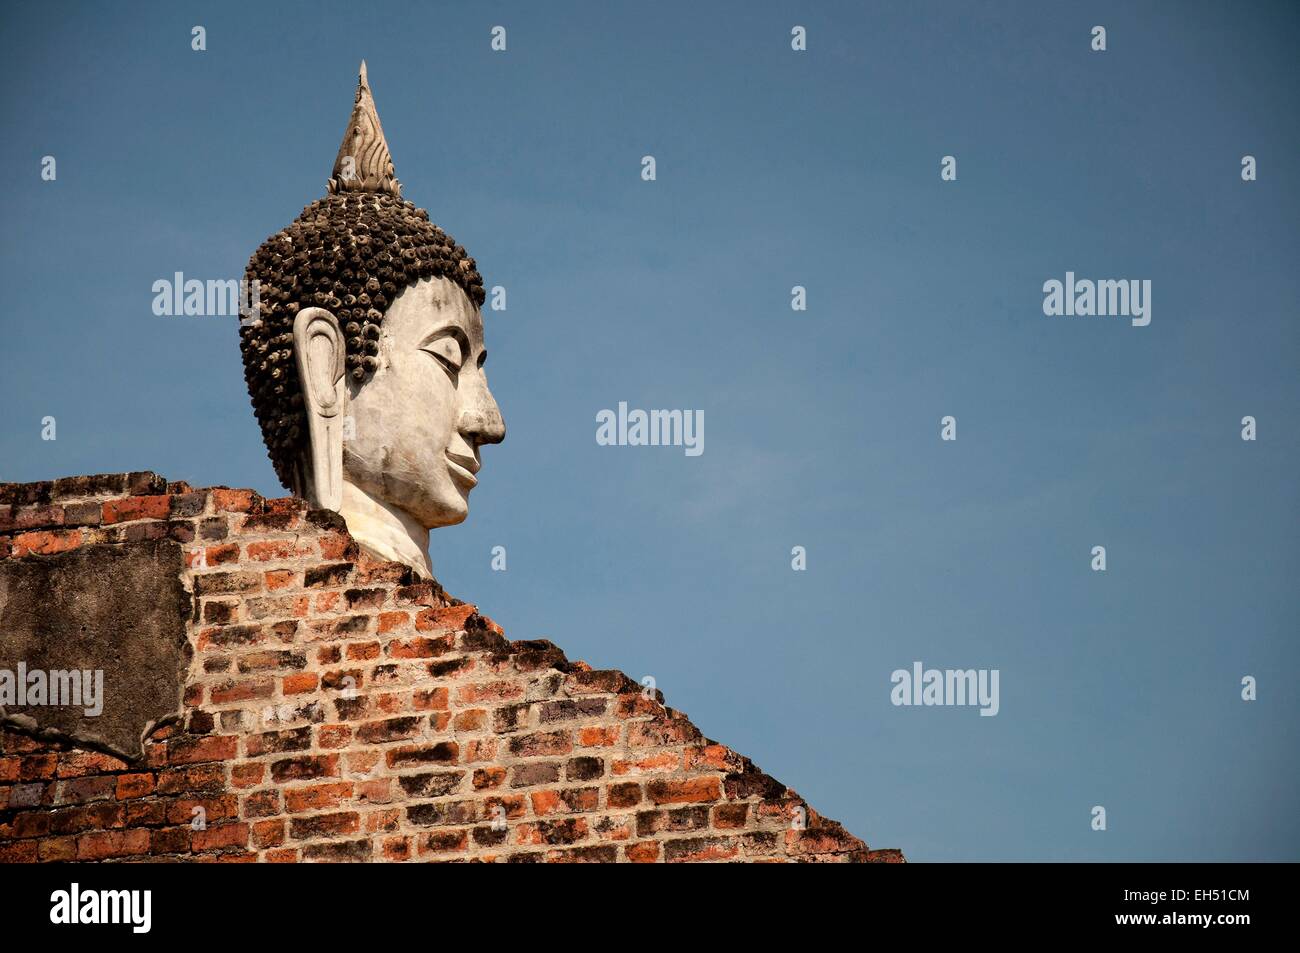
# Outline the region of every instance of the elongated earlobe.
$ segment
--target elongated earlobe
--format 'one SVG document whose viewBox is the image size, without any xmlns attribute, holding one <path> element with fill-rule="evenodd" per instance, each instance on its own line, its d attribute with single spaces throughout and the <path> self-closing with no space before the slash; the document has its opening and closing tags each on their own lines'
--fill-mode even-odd
<svg viewBox="0 0 1300 953">
<path fill-rule="evenodd" d="M 302 309 L 295 317 L 293 334 L 296 363 L 308 425 L 309 449 L 306 462 L 305 495 L 316 507 L 337 510 L 342 502 L 342 440 L 345 387 L 343 379 L 345 364 L 345 347 L 337 320 L 331 312 L 317 307 Z"/>
</svg>

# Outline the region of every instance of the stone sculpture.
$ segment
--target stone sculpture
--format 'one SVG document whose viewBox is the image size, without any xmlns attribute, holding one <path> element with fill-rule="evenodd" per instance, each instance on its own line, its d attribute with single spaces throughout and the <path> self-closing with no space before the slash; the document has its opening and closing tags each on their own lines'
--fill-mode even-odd
<svg viewBox="0 0 1300 953">
<path fill-rule="evenodd" d="M 257 282 L 260 312 L 241 327 L 241 345 L 250 397 L 280 482 L 317 506 L 340 512 L 357 542 L 375 557 L 402 562 L 431 578 L 428 530 L 464 521 L 481 462 L 480 447 L 504 439 L 504 421 L 487 385 L 481 309 L 485 291 L 474 260 L 421 209 L 403 199 L 362 61 L 353 110 L 324 197 L 305 208 L 296 221 L 266 241 L 251 257 L 245 280 Z"/>
</svg>

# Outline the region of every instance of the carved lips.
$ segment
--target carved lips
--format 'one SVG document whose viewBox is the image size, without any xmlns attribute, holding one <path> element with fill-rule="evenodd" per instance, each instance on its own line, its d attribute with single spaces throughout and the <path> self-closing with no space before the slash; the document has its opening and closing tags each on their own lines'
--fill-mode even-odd
<svg viewBox="0 0 1300 953">
<path fill-rule="evenodd" d="M 481 464 L 479 460 L 474 457 L 470 457 L 454 454 L 450 451 L 446 451 L 446 455 L 449 465 L 448 469 L 453 479 L 462 484 L 467 488 L 472 488 L 478 483 L 474 474 L 480 469 Z"/>
</svg>

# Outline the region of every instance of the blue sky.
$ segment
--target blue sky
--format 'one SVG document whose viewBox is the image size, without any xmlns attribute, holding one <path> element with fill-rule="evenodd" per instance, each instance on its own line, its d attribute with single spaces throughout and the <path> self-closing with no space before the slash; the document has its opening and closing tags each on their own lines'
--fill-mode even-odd
<svg viewBox="0 0 1300 953">
<path fill-rule="evenodd" d="M 11 4 L 4 7 L 1 271 L 6 289 L 0 383 L 0 481 L 139 469 L 281 496 L 244 392 L 235 319 L 154 316 L 155 279 L 238 277 L 253 249 L 324 192 L 363 56 L 404 192 L 474 254 L 487 284 L 507 287 L 509 311 L 485 314 L 493 389 L 509 426 L 505 444 L 487 449 L 468 522 L 433 534 L 436 575 L 519 638 L 551 638 L 571 656 L 655 682 L 708 735 L 744 753 L 875 846 L 900 846 L 913 860 L 1300 860 L 1300 749 L 1298 344 L 1300 14 L 1291 3 L 749 3 L 739 4 L 261 4 Z M 1000 711 L 892 706 L 890 673 L 919 660 L 931 667 L 1000 670 Z M 1044 316 L 1042 283 L 1066 275 L 1152 281 L 1152 322 Z M 618 406 L 703 410 L 706 449 L 597 446 L 595 414 Z M 808 52 L 790 51 L 792 25 L 808 28 Z M 1258 701 L 1240 700 L 1241 676 L 1258 678 Z M 1107 572 L 1089 570 L 1092 546 L 1107 547 Z M 957 181 L 940 181 L 941 156 L 957 157 Z M 958 440 L 939 440 L 942 416 L 958 418 Z M 507 27 L 508 52 L 488 48 L 495 24 Z M 1241 181 L 1244 154 L 1258 158 L 1258 182 Z M 1093 25 L 1107 27 L 1107 51 L 1089 50 Z M 790 310 L 793 285 L 807 287 L 808 311 Z M 1092 806 L 1107 807 L 1108 830 L 1090 830 Z M 1258 440 L 1240 440 L 1242 416 L 1258 419 Z M 808 570 L 791 571 L 793 545 L 807 547 Z M 40 180 L 43 155 L 57 158 L 57 181 Z M 490 570 L 495 545 L 507 547 L 508 571 Z M 190 50 L 193 25 L 206 27 L 207 51 Z M 657 181 L 640 180 L 645 154 L 657 158 Z M 45 415 L 57 418 L 57 441 L 40 440 Z"/>
</svg>

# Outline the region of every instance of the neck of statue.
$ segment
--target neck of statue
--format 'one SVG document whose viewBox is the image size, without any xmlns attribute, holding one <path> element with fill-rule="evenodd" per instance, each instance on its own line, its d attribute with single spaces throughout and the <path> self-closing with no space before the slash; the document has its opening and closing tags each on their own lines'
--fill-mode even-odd
<svg viewBox="0 0 1300 953">
<path fill-rule="evenodd" d="M 363 550 L 375 558 L 402 563 L 411 567 L 426 578 L 432 578 L 431 562 L 428 553 L 429 531 L 403 511 L 372 496 L 345 479 L 342 485 L 342 498 L 338 511 L 346 522 L 349 532 Z"/>
</svg>

